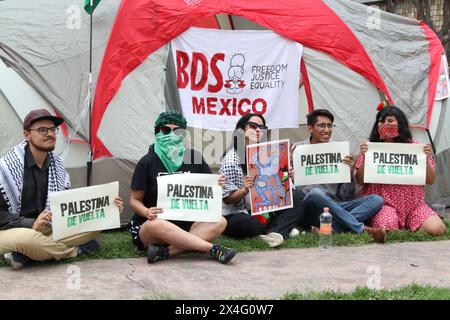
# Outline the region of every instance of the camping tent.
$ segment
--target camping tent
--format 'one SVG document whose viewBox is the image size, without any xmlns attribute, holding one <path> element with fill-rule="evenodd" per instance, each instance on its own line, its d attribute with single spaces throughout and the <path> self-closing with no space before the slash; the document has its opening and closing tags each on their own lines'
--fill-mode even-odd
<svg viewBox="0 0 450 320">
<path fill-rule="evenodd" d="M 450 117 L 448 100 L 433 101 L 442 47 L 438 39 L 423 23 L 376 10 L 347 0 L 288 0 L 284 1 L 254 0 L 227 2 L 215 0 L 122 0 L 102 1 L 94 13 L 94 37 L 93 63 L 96 88 L 93 116 L 93 149 L 96 160 L 93 171 L 93 183 L 120 180 L 121 194 L 126 198 L 135 161 L 143 155 L 154 140 L 152 129 L 155 117 L 168 106 L 179 109 L 173 63 L 170 58 L 169 41 L 192 26 L 205 26 L 226 29 L 271 29 L 281 35 L 304 45 L 302 73 L 305 85 L 298 91 L 301 108 L 299 123 L 301 130 L 281 129 L 280 137 L 296 141 L 306 136 L 304 116 L 309 109 L 318 107 L 330 109 L 336 116 L 335 140 L 350 140 L 353 154 L 357 152 L 357 145 L 367 137 L 376 112 L 375 107 L 385 96 L 405 111 L 412 124 L 418 127 L 414 132 L 418 140 L 426 142 L 428 138 L 424 128 L 428 128 L 437 148 L 438 180 L 428 191 L 429 201 L 450 201 L 450 182 L 444 170 L 450 163 L 450 132 L 443 124 Z M 89 136 L 88 118 L 83 115 L 88 86 L 89 46 L 89 16 L 82 10 L 82 0 L 41 1 L 37 4 L 30 0 L 5 0 L 0 2 L 0 109 L 5 116 L 1 118 L 1 154 L 20 139 L 20 123 L 28 109 L 43 106 L 61 114 L 67 120 L 68 134 L 61 133 L 59 151 L 70 149 L 65 158 L 74 186 L 85 185 L 85 165 L 88 145 L 77 140 L 87 140 Z M 194 148 L 202 149 L 208 162 L 216 165 L 221 154 L 213 152 L 215 146 L 227 144 L 221 133 L 191 129 Z"/>
</svg>

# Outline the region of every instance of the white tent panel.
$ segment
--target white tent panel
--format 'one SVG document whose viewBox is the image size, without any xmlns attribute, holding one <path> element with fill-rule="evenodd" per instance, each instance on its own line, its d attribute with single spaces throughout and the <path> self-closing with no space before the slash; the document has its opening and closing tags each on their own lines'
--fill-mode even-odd
<svg viewBox="0 0 450 320">
<path fill-rule="evenodd" d="M 350 149 L 353 154 L 358 154 L 360 143 L 368 140 L 368 128 L 372 128 L 373 123 L 377 112 L 376 108 L 380 101 L 380 96 L 377 88 L 366 79 L 338 62 L 333 58 L 326 54 L 305 47 L 303 56 L 308 72 L 314 104 L 314 109 L 322 108 L 330 110 L 335 117 L 336 128 L 333 133 L 333 139 L 337 141 L 350 141 Z"/>
<path fill-rule="evenodd" d="M 14 109 L 17 115 L 22 122 L 26 115 L 31 109 L 44 108 L 51 110 L 47 102 L 32 88 L 12 69 L 7 67 L 0 59 L 0 76 L 1 90 Z"/>
<path fill-rule="evenodd" d="M 22 139 L 21 135 L 16 134 L 22 131 L 22 125 L 16 114 L 4 95 L 3 95 L 0 87 L 0 128 L 3 130 L 0 130 L 0 157 L 4 154 L 9 150 L 11 146 L 19 143 Z"/>
<path fill-rule="evenodd" d="M 1 127 L 1 137 L 5 135 L 5 139 L 2 139 L 1 149 L 0 149 L 2 155 L 14 145 L 18 143 L 23 139 L 22 130 L 22 124 L 25 117 L 32 109 L 44 108 L 53 114 L 56 113 L 43 98 L 21 77 L 13 70 L 0 61 L 0 82 L 4 103 L 0 103 L 3 109 L 0 124 L 5 123 Z M 68 168 L 85 166 L 87 160 L 88 148 L 88 144 L 72 143 L 68 148 L 64 158 L 64 165 Z M 61 130 L 57 136 L 56 153 L 61 153 L 66 148 L 67 140 Z M 10 110 L 5 110 L 7 106 Z"/>
<path fill-rule="evenodd" d="M 87 143 L 72 142 L 68 147 L 68 152 L 63 154 L 63 163 L 66 168 L 77 168 L 86 166 L 87 160 L 88 162 L 89 147 Z M 60 133 L 59 138 L 58 136 L 59 141 L 56 146 L 56 151 L 59 155 L 65 147 L 66 148 L 67 139 Z"/>
<path fill-rule="evenodd" d="M 299 108 L 300 106 L 299 115 L 299 124 L 304 125 L 307 123 L 306 116 L 309 112 L 307 99 L 304 85 L 303 84 L 299 90 Z"/>
<path fill-rule="evenodd" d="M 429 130 L 431 135 L 434 139 L 438 130 L 438 126 L 442 108 L 444 107 L 444 101 L 446 100 L 435 100 L 433 106 L 432 116 L 431 118 Z"/>
<path fill-rule="evenodd" d="M 436 149 L 437 154 L 438 154 L 446 150 L 450 149 L 450 132 L 449 128 L 450 120 L 450 99 L 446 99 L 442 101 L 440 109 L 440 114 L 439 118 L 432 117 L 432 122 L 436 119 L 436 125 L 437 131 L 434 136 L 434 141 L 436 145 Z M 447 171 L 447 176 L 449 175 Z"/>
<path fill-rule="evenodd" d="M 426 126 L 428 95 L 428 74 L 430 66 L 429 61 L 430 57 L 428 52 L 429 44 L 417 20 L 408 18 L 379 10 L 380 27 L 372 27 L 371 23 L 374 13 L 367 6 L 357 5 L 352 1 L 344 0 L 337 1 L 333 0 L 323 0 L 346 24 L 357 38 L 363 45 L 372 62 L 386 85 L 395 104 L 406 113 L 411 124 Z"/>
<path fill-rule="evenodd" d="M 154 123 L 159 114 L 165 110 L 166 105 L 164 95 L 164 87 L 166 75 L 165 70 L 169 45 L 161 48 L 149 57 L 131 73 L 125 78 L 120 89 L 111 102 L 106 111 L 100 125 L 98 135 L 108 150 L 112 153 L 115 158 L 134 160 L 140 159 L 147 150 L 150 144 L 154 142 L 155 138 L 153 132 Z"/>
<path fill-rule="evenodd" d="M 440 127 L 440 119 L 442 112 L 441 112 L 447 100 L 435 100 L 434 102 L 432 115 L 431 117 L 429 131 L 432 139 L 435 140 L 437 132 L 441 132 Z M 426 130 L 421 128 L 410 128 L 414 139 L 421 143 L 425 144 L 430 143 L 430 139 Z M 443 150 L 448 148 L 448 142 L 446 146 L 446 144 L 440 143 L 442 144 L 435 144 L 436 150 L 436 154 Z"/>
<path fill-rule="evenodd" d="M 429 143 L 429 139 L 427 134 L 425 130 L 416 128 L 411 128 L 411 132 L 414 140 L 416 140 L 420 143 L 424 143 L 425 144 Z"/>
</svg>

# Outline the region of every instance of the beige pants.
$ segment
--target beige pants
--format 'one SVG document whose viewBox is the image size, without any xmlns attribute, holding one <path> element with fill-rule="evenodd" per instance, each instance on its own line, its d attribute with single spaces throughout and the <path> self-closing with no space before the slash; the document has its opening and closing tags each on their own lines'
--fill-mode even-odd
<svg viewBox="0 0 450 320">
<path fill-rule="evenodd" d="M 0 255 L 2 256 L 8 252 L 19 252 L 37 261 L 43 261 L 53 259 L 59 260 L 65 258 L 76 257 L 78 252 L 78 246 L 98 237 L 101 232 L 88 232 L 68 237 L 57 241 L 53 241 L 52 236 L 52 229 L 49 227 L 41 232 L 28 228 L 16 228 L 0 231 Z"/>
</svg>

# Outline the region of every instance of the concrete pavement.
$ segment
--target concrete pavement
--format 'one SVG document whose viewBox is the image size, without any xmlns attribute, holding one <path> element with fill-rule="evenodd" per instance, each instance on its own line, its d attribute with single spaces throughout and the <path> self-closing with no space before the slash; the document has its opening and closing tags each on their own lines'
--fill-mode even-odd
<svg viewBox="0 0 450 320">
<path fill-rule="evenodd" d="M 363 246 L 355 247 L 334 247 L 326 252 L 317 248 L 301 249 L 284 249 L 261 252 L 239 253 L 229 265 L 222 265 L 203 254 L 176 257 L 150 265 L 145 258 L 138 258 L 114 260 L 96 260 L 66 264 L 60 263 L 40 264 L 15 271 L 5 267 L 0 269 L 0 299 L 159 299 L 169 297 L 175 299 L 225 299 L 235 296 L 255 296 L 259 298 L 277 299 L 289 292 L 323 291 L 328 289 L 350 292 L 359 286 L 379 286 L 383 288 L 395 288 L 414 283 L 450 288 L 450 241 L 436 241 Z"/>
</svg>

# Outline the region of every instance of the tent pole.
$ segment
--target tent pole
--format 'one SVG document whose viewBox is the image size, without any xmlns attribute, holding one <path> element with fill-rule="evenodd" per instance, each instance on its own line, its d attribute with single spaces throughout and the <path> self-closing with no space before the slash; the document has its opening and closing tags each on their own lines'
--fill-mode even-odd
<svg viewBox="0 0 450 320">
<path fill-rule="evenodd" d="M 428 128 L 426 128 L 426 131 L 430 142 L 433 150 L 434 155 L 436 155 L 436 150 L 435 145 L 431 136 L 430 132 Z"/>
<path fill-rule="evenodd" d="M 90 46 L 89 69 L 89 82 L 88 86 L 89 98 L 89 120 L 88 118 L 89 124 L 89 147 L 87 167 L 87 186 L 91 186 L 92 170 L 92 163 L 93 159 L 92 154 L 92 139 L 91 132 L 92 128 L 91 124 L 92 108 L 92 41 L 93 19 L 93 0 L 91 0 L 90 3 Z"/>
</svg>

